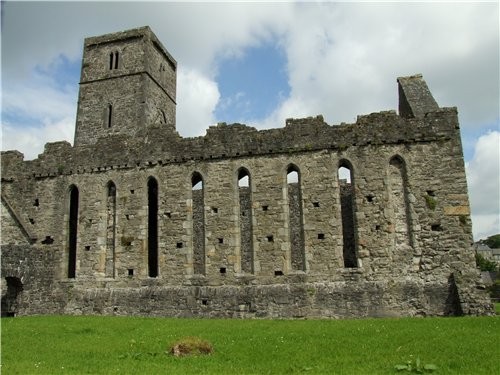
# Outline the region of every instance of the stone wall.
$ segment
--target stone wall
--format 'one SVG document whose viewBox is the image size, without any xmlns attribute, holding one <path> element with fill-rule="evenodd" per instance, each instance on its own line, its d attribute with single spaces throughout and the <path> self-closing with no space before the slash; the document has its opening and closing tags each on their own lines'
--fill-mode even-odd
<svg viewBox="0 0 500 375">
<path fill-rule="evenodd" d="M 16 298 L 16 314 L 44 313 L 246 317 L 342 317 L 468 314 L 492 313 L 492 307 L 482 287 L 473 257 L 470 212 L 456 108 L 438 108 L 421 76 L 399 78 L 400 112 L 388 111 L 361 116 L 352 124 L 328 125 L 321 116 L 287 120 L 284 128 L 259 130 L 240 124 L 211 126 L 204 137 L 181 138 L 172 123 L 149 121 L 161 98 L 176 94 L 172 76 L 147 73 L 160 63 L 175 73 L 175 63 L 147 28 L 88 40 L 108 58 L 110 51 L 118 50 L 123 64 L 128 63 L 126 53 L 129 43 L 145 72 L 144 78 L 113 70 L 108 78 L 81 87 L 76 137 L 83 137 L 73 146 L 66 142 L 48 143 L 37 159 L 26 162 L 18 151 L 2 152 L 2 270 L 4 295 L 11 301 L 20 281 L 24 288 Z M 116 99 L 113 115 L 122 116 L 130 111 L 134 122 L 113 126 L 103 133 L 101 97 L 108 87 Z M 351 184 L 342 183 L 338 174 L 339 167 L 350 168 Z M 134 83 L 119 91 L 113 86 L 122 79 Z M 288 173 L 297 172 L 297 181 L 287 181 Z M 100 58 L 84 55 L 84 65 Z M 249 186 L 238 183 L 245 176 Z M 120 106 L 128 103 L 127 109 L 120 113 Z"/>
</svg>

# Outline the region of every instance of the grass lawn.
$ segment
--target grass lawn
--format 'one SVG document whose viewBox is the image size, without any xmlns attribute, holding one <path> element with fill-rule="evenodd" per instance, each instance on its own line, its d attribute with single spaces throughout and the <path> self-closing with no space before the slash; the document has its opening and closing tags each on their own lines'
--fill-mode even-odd
<svg viewBox="0 0 500 375">
<path fill-rule="evenodd" d="M 394 366 L 419 357 L 422 364 L 431 363 L 438 367 L 434 374 L 499 374 L 500 317 L 420 318 L 344 320 L 246 320 L 101 317 L 40 316 L 8 318 L 2 319 L 2 355 L 1 372 L 6 375 L 15 374 L 397 374 Z M 198 336 L 211 342 L 214 348 L 213 355 L 181 358 L 165 354 L 171 344 L 185 336 Z"/>
</svg>

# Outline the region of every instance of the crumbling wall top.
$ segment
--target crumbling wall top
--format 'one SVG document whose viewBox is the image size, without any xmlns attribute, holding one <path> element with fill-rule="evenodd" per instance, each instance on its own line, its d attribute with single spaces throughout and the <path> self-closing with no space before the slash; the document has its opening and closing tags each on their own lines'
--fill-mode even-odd
<svg viewBox="0 0 500 375">
<path fill-rule="evenodd" d="M 404 77 L 400 77 L 397 79 L 399 92 L 399 115 L 405 118 L 420 118 L 425 116 L 425 114 L 431 112 L 439 110 L 439 107 L 432 95 L 426 83 L 423 79 L 421 74 Z"/>
</svg>

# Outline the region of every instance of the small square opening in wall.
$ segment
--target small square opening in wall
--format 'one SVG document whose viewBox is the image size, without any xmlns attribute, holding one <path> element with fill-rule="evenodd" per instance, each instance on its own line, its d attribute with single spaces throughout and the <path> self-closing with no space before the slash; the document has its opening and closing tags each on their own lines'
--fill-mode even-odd
<svg viewBox="0 0 500 375">
<path fill-rule="evenodd" d="M 435 191 L 433 190 L 428 190 L 426 191 L 428 196 L 435 196 Z"/>
<path fill-rule="evenodd" d="M 39 207 L 39 200 L 37 197 L 34 201 L 33 206 L 38 207 Z"/>
<path fill-rule="evenodd" d="M 221 275 L 222 274 L 226 274 L 226 267 L 221 267 L 220 270 Z"/>
<path fill-rule="evenodd" d="M 212 212 L 215 214 L 219 213 L 218 212 L 218 208 L 216 207 L 211 207 Z"/>
<path fill-rule="evenodd" d="M 29 222 L 33 225 L 35 224 L 35 222 L 33 218 L 29 218 Z"/>
<path fill-rule="evenodd" d="M 165 212 L 165 216 L 168 218 L 171 218 L 172 215 L 171 212 Z"/>
<path fill-rule="evenodd" d="M 376 231 L 380 230 L 381 226 L 380 225 L 376 225 L 375 228 L 375 230 L 378 230 Z"/>
<path fill-rule="evenodd" d="M 431 230 L 434 231 L 442 231 L 443 229 L 441 225 L 439 224 L 432 224 L 431 226 Z"/>
<path fill-rule="evenodd" d="M 86 245 L 85 248 L 86 251 L 88 251 L 92 248 L 91 247 L 90 245 Z"/>
<path fill-rule="evenodd" d="M 41 241 L 41 243 L 45 245 L 49 245 L 53 244 L 54 240 L 51 236 L 46 236 L 44 240 Z"/>
<path fill-rule="evenodd" d="M 275 276 L 283 276 L 283 271 L 280 270 L 276 270 L 274 273 Z"/>
<path fill-rule="evenodd" d="M 130 192 L 131 194 L 135 194 L 135 190 L 131 189 Z"/>
<path fill-rule="evenodd" d="M 325 234 L 323 233 L 318 233 L 317 238 L 321 240 L 325 239 Z"/>
<path fill-rule="evenodd" d="M 366 198 L 367 202 L 373 202 L 374 200 L 374 196 L 371 194 L 367 195 Z"/>
<path fill-rule="evenodd" d="M 318 202 L 313 202 L 313 207 L 317 207 L 315 208 L 320 207 L 320 203 Z"/>
<path fill-rule="evenodd" d="M 219 244 L 223 244 L 224 243 L 224 239 L 222 238 L 218 238 L 218 242 Z"/>
<path fill-rule="evenodd" d="M 266 236 L 268 242 L 274 242 L 274 238 L 273 235 L 270 235 Z"/>
<path fill-rule="evenodd" d="M 269 206 L 267 205 L 263 205 L 262 208 L 263 211 L 268 211 L 269 210 Z"/>
<path fill-rule="evenodd" d="M 208 304 L 208 300 L 206 299 L 202 299 L 201 303 L 202 301 L 202 305 L 206 305 L 205 306 Z"/>
<path fill-rule="evenodd" d="M 176 248 L 179 248 L 177 249 L 183 248 L 183 242 L 177 242 L 176 244 Z"/>
<path fill-rule="evenodd" d="M 134 274 L 134 269 L 130 269 L 126 270 L 128 271 L 128 276 L 133 276 Z"/>
</svg>

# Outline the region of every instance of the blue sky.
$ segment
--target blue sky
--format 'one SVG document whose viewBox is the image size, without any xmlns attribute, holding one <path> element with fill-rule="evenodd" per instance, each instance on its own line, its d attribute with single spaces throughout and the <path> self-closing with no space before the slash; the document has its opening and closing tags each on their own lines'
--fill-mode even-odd
<svg viewBox="0 0 500 375">
<path fill-rule="evenodd" d="M 214 117 L 221 122 L 253 122 L 266 119 L 289 95 L 290 90 L 286 68 L 286 55 L 279 45 L 265 42 L 262 46 L 246 48 L 240 56 L 222 59 L 218 66 L 218 72 L 215 78 L 219 86 L 220 98 L 215 110 Z"/>
<path fill-rule="evenodd" d="M 283 127 L 286 118 L 322 115 L 329 124 L 354 123 L 358 115 L 385 110 L 398 110 L 396 77 L 422 73 L 439 105 L 458 107 L 470 195 L 475 238 L 500 232 L 499 69 L 499 2 L 463 3 L 387 3 L 365 2 L 361 3 L 225 2 L 211 3 L 131 2 L 2 2 L 2 150 L 18 149 L 29 159 L 36 158 L 46 142 L 62 140 L 73 141 L 83 38 L 95 35 L 149 25 L 178 62 L 177 95 L 177 130 L 184 137 L 204 135 L 208 127 L 218 122 L 242 122 L 259 129 Z"/>
</svg>

